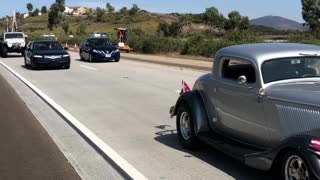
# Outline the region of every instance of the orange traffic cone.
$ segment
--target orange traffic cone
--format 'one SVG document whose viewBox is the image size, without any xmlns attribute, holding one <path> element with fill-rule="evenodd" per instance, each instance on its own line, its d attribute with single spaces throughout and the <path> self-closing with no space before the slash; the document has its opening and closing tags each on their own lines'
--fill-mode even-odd
<svg viewBox="0 0 320 180">
<path fill-rule="evenodd" d="M 65 46 L 68 50 L 69 48 L 69 46 L 67 42 L 65 45 Z"/>
<path fill-rule="evenodd" d="M 79 51 L 79 49 L 76 43 L 75 42 L 74 49 L 75 51 Z"/>
</svg>

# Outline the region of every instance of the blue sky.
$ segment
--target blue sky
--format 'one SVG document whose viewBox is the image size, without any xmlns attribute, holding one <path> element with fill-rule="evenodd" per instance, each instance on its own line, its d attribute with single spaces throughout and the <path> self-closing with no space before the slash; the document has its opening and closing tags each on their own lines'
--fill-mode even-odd
<svg viewBox="0 0 320 180">
<path fill-rule="evenodd" d="M 79 6 L 79 5 L 83 6 L 94 7 L 101 6 L 105 7 L 105 3 L 109 2 L 113 5 L 118 9 L 124 6 L 131 7 L 134 2 L 141 8 L 151 12 L 160 12 L 165 13 L 169 12 L 192 13 L 198 13 L 203 12 L 205 8 L 213 6 L 217 8 L 226 16 L 229 12 L 233 10 L 237 10 L 243 15 L 249 16 L 250 19 L 268 15 L 281 16 L 295 20 L 299 22 L 303 22 L 301 11 L 301 0 L 133 0 L 135 1 L 127 0 L 66 0 L 67 5 Z M 32 3 L 35 7 L 39 7 L 39 8 L 43 5 L 49 6 L 55 1 L 53 0 L 1 0 L 0 11 L 0 17 L 10 14 L 11 15 L 13 10 L 15 9 L 21 12 L 27 12 L 26 5 L 28 2 Z"/>
</svg>

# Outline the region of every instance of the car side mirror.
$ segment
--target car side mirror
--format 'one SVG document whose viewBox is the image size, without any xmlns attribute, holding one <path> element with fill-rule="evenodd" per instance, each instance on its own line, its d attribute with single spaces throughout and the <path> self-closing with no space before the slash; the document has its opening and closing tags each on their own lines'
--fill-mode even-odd
<svg viewBox="0 0 320 180">
<path fill-rule="evenodd" d="M 238 83 L 242 85 L 247 83 L 247 79 L 246 76 L 242 75 L 240 76 L 239 76 L 237 80 L 238 80 Z"/>
<path fill-rule="evenodd" d="M 68 47 L 64 47 L 64 50 L 69 50 L 69 48 Z"/>
</svg>

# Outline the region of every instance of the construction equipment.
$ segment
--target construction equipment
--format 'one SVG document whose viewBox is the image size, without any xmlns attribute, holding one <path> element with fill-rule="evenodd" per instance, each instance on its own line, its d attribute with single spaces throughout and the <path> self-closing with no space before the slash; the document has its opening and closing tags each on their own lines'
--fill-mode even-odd
<svg viewBox="0 0 320 180">
<path fill-rule="evenodd" d="M 115 28 L 113 29 L 117 31 L 118 43 L 118 48 L 121 50 L 125 51 L 129 53 L 131 51 L 133 51 L 133 49 L 127 44 L 126 43 L 128 39 L 128 30 L 125 28 Z"/>
</svg>

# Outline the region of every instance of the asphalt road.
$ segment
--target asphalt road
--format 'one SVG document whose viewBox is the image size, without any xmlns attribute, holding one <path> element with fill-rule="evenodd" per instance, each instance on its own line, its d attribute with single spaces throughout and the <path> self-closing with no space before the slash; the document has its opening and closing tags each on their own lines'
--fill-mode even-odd
<svg viewBox="0 0 320 180">
<path fill-rule="evenodd" d="M 74 169 L 38 121 L 8 83 L 0 74 L 0 118 L 0 141 L 1 145 L 0 152 L 0 179 L 21 180 L 19 179 L 41 180 L 45 179 L 76 180 L 80 178 Z"/>
<path fill-rule="evenodd" d="M 203 72 L 152 64 L 148 64 L 121 59 L 120 63 L 94 63 L 80 62 L 77 53 L 70 52 L 73 58 L 70 70 L 47 69 L 34 71 L 26 69 L 23 65 L 23 57 L 11 57 L 1 60 L 40 89 L 80 121 L 132 165 L 150 179 L 266 179 L 270 179 L 269 175 L 247 167 L 205 145 L 195 152 L 186 151 L 182 149 L 178 142 L 175 129 L 175 120 L 169 118 L 169 108 L 176 102 L 181 85 L 181 80 L 185 80 L 191 85 Z"/>
</svg>

